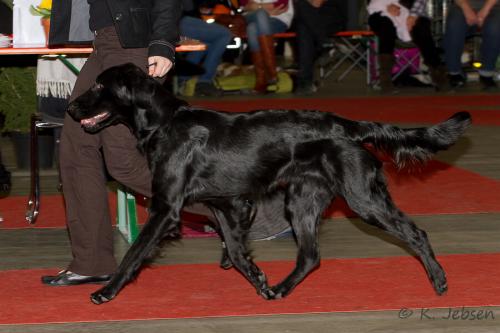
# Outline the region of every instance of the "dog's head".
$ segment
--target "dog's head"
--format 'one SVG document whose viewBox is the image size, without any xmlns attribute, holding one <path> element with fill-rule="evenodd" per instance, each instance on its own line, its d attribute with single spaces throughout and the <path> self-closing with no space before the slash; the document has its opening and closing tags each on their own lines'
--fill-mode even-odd
<svg viewBox="0 0 500 333">
<path fill-rule="evenodd" d="M 150 77 L 138 67 L 132 64 L 125 64 L 108 69 L 99 75 L 94 85 L 86 92 L 74 100 L 68 107 L 68 112 L 75 120 L 80 122 L 86 131 L 93 133 L 113 124 L 122 123 L 128 126 L 136 134 L 164 124 L 178 107 L 186 103 L 177 99 L 157 81 Z"/>
</svg>

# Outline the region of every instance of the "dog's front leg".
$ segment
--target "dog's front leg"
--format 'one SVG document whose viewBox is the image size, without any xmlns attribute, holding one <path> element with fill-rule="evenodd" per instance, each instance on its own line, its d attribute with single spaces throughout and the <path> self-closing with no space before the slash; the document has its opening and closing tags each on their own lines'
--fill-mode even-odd
<svg viewBox="0 0 500 333">
<path fill-rule="evenodd" d="M 257 293 L 265 297 L 270 291 L 265 274 L 259 268 L 252 260 L 246 247 L 246 236 L 250 225 L 249 216 L 244 205 L 240 205 L 240 201 L 235 199 L 231 204 L 221 209 L 214 209 L 214 213 L 219 223 L 220 229 L 225 241 L 228 256 L 234 265 L 256 289 Z"/>
<path fill-rule="evenodd" d="M 129 281 L 135 277 L 141 267 L 144 260 L 158 244 L 162 238 L 169 234 L 174 234 L 178 232 L 180 221 L 180 215 L 181 203 L 174 206 L 167 207 L 163 204 L 159 205 L 155 205 L 154 199 L 152 203 L 150 217 L 136 240 L 129 249 L 123 259 L 113 277 L 107 285 L 91 295 L 91 301 L 96 304 L 100 304 L 112 300 Z"/>
</svg>

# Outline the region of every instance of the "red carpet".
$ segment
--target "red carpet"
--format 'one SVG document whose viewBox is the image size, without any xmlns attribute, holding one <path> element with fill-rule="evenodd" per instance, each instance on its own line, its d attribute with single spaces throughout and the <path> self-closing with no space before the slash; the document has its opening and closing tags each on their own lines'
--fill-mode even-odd
<svg viewBox="0 0 500 333">
<path fill-rule="evenodd" d="M 390 191 L 395 201 L 402 210 L 411 215 L 454 214 L 500 212 L 500 182 L 479 175 L 462 169 L 453 167 L 438 161 L 430 161 L 425 167 L 410 174 L 406 171 L 397 172 L 391 164 L 386 164 L 386 171 Z M 57 195 L 42 196 L 40 214 L 35 227 L 40 228 L 61 227 L 65 225 L 63 204 L 61 196 Z M 0 200 L 0 208 L 5 220 L 0 226 L 1 229 L 22 228 L 32 227 L 25 222 L 24 217 L 26 197 L 10 197 Z M 197 231 L 196 226 L 201 227 L 195 222 L 202 222 L 203 218 L 195 215 L 185 214 L 184 233 L 187 237 L 191 236 L 196 237 L 213 235 Z M 354 216 L 342 200 L 337 200 L 325 215 L 333 217 L 346 216 Z M 147 216 L 144 207 L 138 206 L 139 221 L 144 222 Z M 110 207 L 116 207 L 116 195 L 110 193 Z M 116 209 L 112 209 L 113 215 Z"/>
<path fill-rule="evenodd" d="M 2 295 L 0 302 L 0 324 L 14 324 L 153 319 L 168 318 L 183 318 L 336 312 L 432 308 L 500 306 L 500 254 L 482 254 L 478 255 L 452 255 L 439 257 L 449 278 L 449 290 L 446 296 L 436 296 L 419 261 L 412 257 L 403 257 L 359 259 L 323 260 L 320 268 L 314 272 L 285 300 L 266 301 L 256 295 L 255 291 L 241 275 L 234 270 L 224 271 L 215 264 L 162 266 L 144 270 L 136 282 L 126 287 L 114 301 L 100 306 L 93 305 L 89 300 L 89 294 L 99 287 L 93 286 L 63 287 L 59 288 L 44 286 L 40 283 L 40 276 L 54 271 L 43 270 L 0 271 L 0 288 Z M 292 267 L 292 262 L 268 262 L 260 264 L 272 283 L 284 277 Z"/>
<path fill-rule="evenodd" d="M 24 218 L 26 209 L 27 197 L 22 196 L 8 197 L 0 200 L 0 210 L 4 218 L 4 222 L 0 224 L 0 229 L 40 228 L 60 228 L 65 227 L 64 203 L 61 195 L 42 195 L 40 202 L 40 213 L 35 225 L 29 225 Z M 215 233 L 203 231 L 203 226 L 207 219 L 203 216 L 187 213 L 183 213 L 183 237 L 213 237 Z M 137 211 L 139 223 L 142 224 L 147 220 L 147 212 L 143 202 L 139 196 L 137 199 Z M 109 204 L 111 208 L 112 221 L 116 221 L 117 198 L 116 193 L 109 192 Z"/>
<path fill-rule="evenodd" d="M 260 109 L 274 108 L 295 109 L 315 109 L 325 111 L 334 112 L 342 116 L 357 120 L 368 120 L 386 122 L 435 123 L 442 121 L 458 111 L 467 111 L 471 113 L 474 125 L 481 125 L 500 126 L 500 95 L 480 95 L 476 96 L 458 95 L 451 96 L 428 96 L 408 97 L 404 96 L 367 98 L 363 97 L 341 98 L 301 98 L 281 99 L 275 98 L 271 99 L 227 100 L 211 100 L 195 102 L 199 105 L 220 110 L 239 112 Z"/>
</svg>

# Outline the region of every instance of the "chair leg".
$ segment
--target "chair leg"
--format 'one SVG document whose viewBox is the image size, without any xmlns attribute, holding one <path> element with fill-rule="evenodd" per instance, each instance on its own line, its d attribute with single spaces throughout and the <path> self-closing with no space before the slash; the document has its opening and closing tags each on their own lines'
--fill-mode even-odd
<svg viewBox="0 0 500 333">
<path fill-rule="evenodd" d="M 30 137 L 31 145 L 30 149 L 31 171 L 30 188 L 30 192 L 25 217 L 29 224 L 33 224 L 35 223 L 39 213 L 40 199 L 39 174 L 38 155 L 38 130 L 37 126 L 38 116 L 34 114 L 31 119 L 30 132 Z"/>
</svg>

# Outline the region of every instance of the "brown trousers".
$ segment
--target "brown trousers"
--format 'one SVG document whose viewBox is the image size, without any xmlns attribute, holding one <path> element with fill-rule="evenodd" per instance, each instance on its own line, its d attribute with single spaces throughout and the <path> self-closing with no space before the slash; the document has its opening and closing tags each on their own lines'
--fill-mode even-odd
<svg viewBox="0 0 500 333">
<path fill-rule="evenodd" d="M 119 182 L 140 193 L 150 197 L 151 187 L 151 177 L 146 160 L 136 148 L 136 140 L 128 128 L 123 125 L 110 126 L 96 134 L 86 133 L 79 124 L 66 114 L 61 138 L 60 151 L 60 166 L 73 259 L 67 269 L 83 275 L 100 275 L 113 273 L 116 268 L 113 247 L 113 233 L 108 204 L 108 196 L 104 163 L 111 176 Z M 100 73 L 106 69 L 116 65 L 131 62 L 146 70 L 147 60 L 147 49 L 126 49 L 122 48 L 114 28 L 110 27 L 97 31 L 94 43 L 94 51 L 80 72 L 70 99 L 75 99 L 91 87 Z"/>
<path fill-rule="evenodd" d="M 151 197 L 151 176 L 145 157 L 136 149 L 137 141 L 128 128 L 123 125 L 111 126 L 95 134 L 86 133 L 78 123 L 66 114 L 60 145 L 60 169 L 66 208 L 67 222 L 70 236 L 73 259 L 68 267 L 70 271 L 83 275 L 101 275 L 113 273 L 117 267 L 114 255 L 113 230 L 110 218 L 106 182 L 105 167 L 114 179 L 135 191 L 148 197 Z M 147 49 L 126 49 L 122 48 L 114 28 L 106 28 L 97 32 L 94 44 L 94 51 L 80 72 L 70 99 L 74 100 L 92 86 L 99 74 L 107 68 L 129 62 L 133 63 L 146 70 L 147 60 Z M 269 204 L 258 208 L 249 239 L 259 239 L 271 236 L 289 227 L 289 223 L 284 217 L 284 195 L 279 195 Z M 187 211 L 204 215 L 213 220 L 213 215 L 205 206 L 197 204 L 186 208 Z"/>
</svg>

